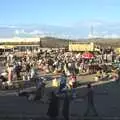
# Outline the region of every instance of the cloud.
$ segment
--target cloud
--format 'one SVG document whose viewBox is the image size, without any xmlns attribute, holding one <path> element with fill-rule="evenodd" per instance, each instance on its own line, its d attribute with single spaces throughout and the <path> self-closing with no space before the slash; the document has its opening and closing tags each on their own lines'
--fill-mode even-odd
<svg viewBox="0 0 120 120">
<path fill-rule="evenodd" d="M 27 33 L 23 30 L 25 29 L 18 30 L 17 28 L 14 33 L 17 35 L 23 34 Z"/>
<path fill-rule="evenodd" d="M 18 35 L 19 35 L 20 31 L 19 33 L 19 30 L 15 30 L 15 34 Z"/>
<path fill-rule="evenodd" d="M 26 29 L 26 31 L 23 29 L 16 29 L 14 32 L 15 35 L 18 36 L 31 36 L 29 37 L 39 35 L 40 36 L 44 36 L 49 35 L 50 32 L 46 32 L 39 30 L 35 30 L 27 31 Z"/>
<path fill-rule="evenodd" d="M 99 26 L 103 25 L 103 23 L 98 21 L 99 22 L 95 21 L 92 21 L 94 22 L 86 22 L 85 25 L 88 26 L 99 27 Z"/>
<path fill-rule="evenodd" d="M 6 27 L 12 28 L 16 28 L 16 26 L 8 26 Z"/>
<path fill-rule="evenodd" d="M 114 34 L 111 34 L 103 36 L 103 38 L 120 38 L 120 35 Z"/>
<path fill-rule="evenodd" d="M 0 25 L 0 27 L 9 28 L 17 28 L 17 26 L 11 25 Z"/>
<path fill-rule="evenodd" d="M 86 21 L 81 21 L 77 22 L 72 25 L 73 28 L 83 27 L 88 28 L 92 26 L 97 27 L 103 25 L 103 21 L 97 20 L 90 20 Z"/>
<path fill-rule="evenodd" d="M 24 29 L 23 29 L 19 32 L 22 33 L 24 33 L 22 34 L 26 33 Z"/>
<path fill-rule="evenodd" d="M 40 25 L 33 27 L 33 24 L 31 27 L 30 25 L 26 27 L 26 26 L 21 27 L 11 26 L 7 26 L 7 24 L 5 28 L 5 26 L 0 28 L 0 37 L 4 35 L 3 34 L 7 36 L 23 36 L 21 37 L 28 36 L 33 37 L 37 35 L 40 36 L 48 36 L 66 38 L 83 38 L 88 37 L 91 29 L 91 26 L 93 26 L 93 32 L 94 34 L 90 36 L 97 37 L 95 36 L 100 37 L 119 37 L 120 31 L 120 22 L 118 21 L 110 21 L 94 20 L 90 20 L 88 21 L 82 21 L 75 24 L 70 27 L 52 26 L 46 25 L 40 26 Z M 10 29 L 7 29 L 8 28 Z"/>
<path fill-rule="evenodd" d="M 35 30 L 27 34 L 35 35 L 40 34 L 40 35 L 45 33 L 43 31 Z"/>
</svg>

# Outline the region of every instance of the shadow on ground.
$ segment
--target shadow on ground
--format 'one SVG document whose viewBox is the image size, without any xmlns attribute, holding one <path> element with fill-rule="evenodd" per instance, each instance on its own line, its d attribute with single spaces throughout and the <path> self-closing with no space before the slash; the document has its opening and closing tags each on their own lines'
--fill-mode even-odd
<svg viewBox="0 0 120 120">
<path fill-rule="evenodd" d="M 22 97 L 12 96 L 0 96 L 0 113 L 1 113 L 0 117 L 1 117 L 0 119 L 9 120 L 9 119 L 16 120 L 48 120 L 48 118 L 46 118 L 47 108 L 48 110 L 48 104 L 42 104 L 38 102 L 38 103 L 29 102 L 26 98 Z M 92 113 L 88 116 L 89 120 L 99 119 L 100 120 L 113 119 L 120 120 L 120 94 L 119 96 L 120 87 L 119 83 L 113 82 L 108 82 L 110 83 L 106 83 L 98 85 L 94 85 L 95 99 L 95 106 L 97 111 L 99 115 L 99 117 L 93 117 Z M 87 106 L 87 99 L 84 99 L 86 100 L 76 102 L 72 101 L 71 100 L 70 113 L 71 119 L 69 120 L 85 120 L 85 118 L 83 118 L 83 114 L 85 113 Z M 87 88 L 85 87 L 81 88 L 78 88 L 76 89 L 78 96 L 84 96 L 87 92 Z M 46 91 L 44 92 L 49 93 L 51 90 L 51 88 L 46 88 Z M 60 113 L 59 120 L 62 120 L 61 113 L 60 111 Z M 88 83 L 83 83 L 86 84 Z M 61 107 L 62 109 L 62 106 Z"/>
</svg>

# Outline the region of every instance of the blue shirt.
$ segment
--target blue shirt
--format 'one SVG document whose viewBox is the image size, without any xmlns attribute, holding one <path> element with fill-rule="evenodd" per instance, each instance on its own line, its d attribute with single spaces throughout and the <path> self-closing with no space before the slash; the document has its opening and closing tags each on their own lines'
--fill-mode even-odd
<svg viewBox="0 0 120 120">
<path fill-rule="evenodd" d="M 60 84 L 66 84 L 66 77 L 62 75 L 60 80 Z"/>
</svg>

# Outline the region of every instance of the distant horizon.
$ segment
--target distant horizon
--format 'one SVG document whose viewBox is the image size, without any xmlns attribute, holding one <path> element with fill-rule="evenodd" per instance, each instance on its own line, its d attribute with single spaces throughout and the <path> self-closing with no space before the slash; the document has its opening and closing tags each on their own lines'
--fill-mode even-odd
<svg viewBox="0 0 120 120">
<path fill-rule="evenodd" d="M 81 21 L 81 23 L 80 26 L 76 27 L 64 27 L 60 26 L 42 25 L 26 25 L 28 24 L 20 25 L 16 25 L 18 26 L 12 25 L 0 25 L 0 38 L 4 38 L 21 37 L 27 37 L 42 36 L 46 36 L 62 38 L 69 39 L 81 39 L 86 38 L 84 39 L 91 38 L 120 38 L 120 32 L 119 27 L 120 23 L 119 22 L 115 24 L 113 23 L 100 22 L 96 21 L 96 27 L 91 25 L 92 26 L 88 25 L 92 22 L 91 21 L 87 21 L 89 22 L 86 22 L 86 26 L 83 25 Z"/>
<path fill-rule="evenodd" d="M 24 36 L 14 36 L 12 37 L 0 37 L 0 40 L 4 39 L 8 40 L 6 39 L 29 39 L 34 38 L 32 39 L 37 38 L 42 38 L 40 39 L 44 38 L 48 38 L 59 39 L 63 40 L 61 39 L 66 40 L 117 40 L 118 39 L 119 41 L 120 37 L 117 38 L 111 37 L 106 38 L 98 37 L 84 38 L 76 38 L 78 39 L 70 38 L 65 38 L 54 36 L 26 36 L 28 37 Z M 18 42 L 18 41 L 17 40 L 17 42 Z"/>
</svg>

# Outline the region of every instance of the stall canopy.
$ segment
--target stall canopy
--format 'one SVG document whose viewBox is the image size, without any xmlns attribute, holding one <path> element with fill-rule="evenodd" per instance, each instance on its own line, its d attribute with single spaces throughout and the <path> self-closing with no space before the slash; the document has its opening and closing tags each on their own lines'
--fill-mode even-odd
<svg viewBox="0 0 120 120">
<path fill-rule="evenodd" d="M 82 54 L 82 58 L 87 59 L 93 59 L 94 57 L 94 55 L 93 54 L 89 52 L 86 52 Z"/>
</svg>

